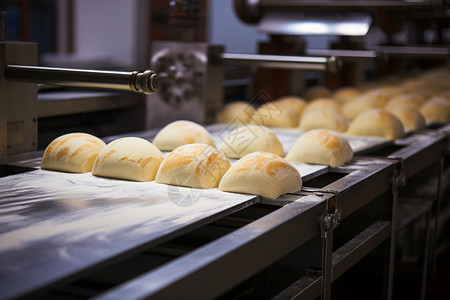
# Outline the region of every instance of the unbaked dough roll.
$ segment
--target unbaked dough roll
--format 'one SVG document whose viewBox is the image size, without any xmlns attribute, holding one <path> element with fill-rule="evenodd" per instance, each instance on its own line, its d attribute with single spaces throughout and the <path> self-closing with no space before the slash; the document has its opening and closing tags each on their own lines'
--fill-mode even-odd
<svg viewBox="0 0 450 300">
<path fill-rule="evenodd" d="M 295 96 L 285 96 L 275 101 L 275 103 L 285 107 L 296 111 L 298 115 L 301 115 L 303 111 L 307 104 L 306 101 L 299 97 Z"/>
<path fill-rule="evenodd" d="M 263 151 L 272 153 L 284 157 L 284 152 L 282 144 L 274 133 L 264 126 L 252 125 L 247 125 L 238 127 L 229 132 L 220 148 L 220 149 L 228 158 L 240 158 L 252 152 Z"/>
<path fill-rule="evenodd" d="M 300 137 L 295 143 L 286 157 L 287 161 L 326 165 L 333 167 L 336 167 L 344 164 L 350 161 L 353 157 L 353 151 L 347 140 L 334 131 L 326 129 L 316 129 L 307 132 Z"/>
<path fill-rule="evenodd" d="M 125 137 L 110 142 L 99 154 L 96 159 L 92 170 L 92 174 L 97 176 L 121 179 L 144 182 L 154 180 L 157 171 L 164 158 L 163 154 L 158 148 L 148 141 L 144 139 L 136 137 Z"/>
<path fill-rule="evenodd" d="M 340 111 L 340 107 L 338 103 L 334 100 L 330 98 L 319 98 L 310 102 L 305 108 L 302 115 L 303 115 L 317 109 L 322 109 L 326 108 L 335 110 L 336 111 Z"/>
<path fill-rule="evenodd" d="M 254 152 L 243 157 L 232 165 L 230 169 L 225 174 L 219 184 L 219 189 L 224 191 L 259 195 L 267 198 L 274 199 L 283 194 L 297 191 L 301 189 L 302 185 L 301 177 L 297 169 L 284 159 L 274 154 L 265 152 Z"/>
<path fill-rule="evenodd" d="M 249 123 L 252 115 L 255 110 L 251 104 L 243 101 L 237 101 L 228 104 L 221 110 L 217 116 L 217 120 L 219 123 L 232 124 L 240 125 Z"/>
<path fill-rule="evenodd" d="M 302 115 L 299 126 L 299 130 L 304 131 L 308 131 L 314 129 L 330 129 L 335 131 L 342 132 L 346 131 L 348 127 L 348 121 L 344 117 L 344 116 L 334 109 L 329 109 L 325 108 L 323 109 L 317 109 L 306 113 Z"/>
<path fill-rule="evenodd" d="M 390 110 L 402 123 L 405 129 L 405 130 L 409 130 L 414 131 L 424 129 L 426 126 L 426 121 L 424 117 L 420 111 L 416 108 L 411 106 L 406 105 L 404 106 L 398 105 Z"/>
<path fill-rule="evenodd" d="M 443 98 L 436 97 L 431 99 L 422 106 L 420 110 L 424 116 L 427 122 L 445 123 L 450 121 L 450 102 L 449 102 Z"/>
<path fill-rule="evenodd" d="M 179 121 L 175 121 L 167 125 L 162 129 L 158 133 L 154 138 L 153 143 L 159 150 L 164 151 L 171 151 L 178 147 L 182 145 L 196 143 L 202 143 L 217 147 L 209 132 L 202 126 L 196 123 L 190 121 L 182 120 Z"/>
<path fill-rule="evenodd" d="M 364 112 L 357 116 L 349 127 L 347 133 L 351 135 L 364 136 L 374 136 L 383 137 L 392 140 L 400 137 L 404 135 L 404 128 L 400 120 L 395 116 L 391 113 L 385 110 L 381 109 L 373 109 Z"/>
<path fill-rule="evenodd" d="M 272 102 L 263 105 L 254 112 L 252 116 L 251 124 L 262 125 L 271 127 L 290 128 L 297 126 L 299 117 L 296 111 L 287 108 L 281 105 Z"/>
<path fill-rule="evenodd" d="M 231 165 L 226 156 L 213 147 L 205 144 L 195 143 L 181 146 L 169 153 L 160 166 L 156 177 L 155 182 L 159 183 L 197 188 L 213 188 L 217 187 L 222 177 Z"/>
<path fill-rule="evenodd" d="M 47 169 L 67 172 L 78 173 L 90 172 L 97 156 L 100 151 L 106 144 L 100 139 L 92 135 L 84 133 L 70 133 L 61 136 L 53 140 L 47 147 L 42 157 L 41 166 L 43 169 Z"/>
</svg>

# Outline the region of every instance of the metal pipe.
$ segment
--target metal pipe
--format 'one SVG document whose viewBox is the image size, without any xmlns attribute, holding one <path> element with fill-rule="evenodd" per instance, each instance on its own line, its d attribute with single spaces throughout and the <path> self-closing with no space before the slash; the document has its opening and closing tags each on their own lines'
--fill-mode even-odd
<svg viewBox="0 0 450 300">
<path fill-rule="evenodd" d="M 330 57 L 316 57 L 294 56 L 274 55 L 252 54 L 243 54 L 223 53 L 222 58 L 226 63 L 235 64 L 251 65 L 260 67 L 275 68 L 300 69 L 303 70 L 318 70 L 335 72 L 341 67 L 341 60 L 334 56 Z"/>
<path fill-rule="evenodd" d="M 114 71 L 92 70 L 80 69 L 58 68 L 35 66 L 13 65 L 7 65 L 5 69 L 5 76 L 7 80 L 12 81 L 42 83 L 63 86 L 77 87 L 98 88 L 124 90 L 128 90 L 140 92 L 147 94 L 151 94 L 157 90 L 160 86 L 160 78 L 154 71 L 148 70 L 142 72 L 136 71 Z"/>
</svg>

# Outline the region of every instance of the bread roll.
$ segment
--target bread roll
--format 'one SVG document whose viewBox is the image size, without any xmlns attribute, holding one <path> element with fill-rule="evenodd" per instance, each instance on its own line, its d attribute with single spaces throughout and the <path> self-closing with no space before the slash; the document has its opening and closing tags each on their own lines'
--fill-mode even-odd
<svg viewBox="0 0 450 300">
<path fill-rule="evenodd" d="M 402 123 L 405 130 L 414 131 L 424 129 L 426 126 L 426 121 L 424 117 L 421 112 L 417 108 L 410 106 L 401 106 L 399 105 L 394 108 L 390 110 Z"/>
<path fill-rule="evenodd" d="M 426 100 L 426 98 L 419 94 L 402 94 L 395 96 L 390 99 L 385 107 L 386 110 L 390 111 L 394 109 L 399 106 L 409 106 L 414 108 L 419 109 Z"/>
<path fill-rule="evenodd" d="M 317 109 L 306 113 L 302 115 L 299 126 L 299 130 L 304 131 L 308 131 L 314 129 L 330 129 L 335 131 L 342 132 L 346 131 L 348 127 L 348 123 L 346 119 L 340 113 L 333 109 L 323 108 L 325 109 Z"/>
<path fill-rule="evenodd" d="M 450 90 L 448 90 L 446 91 L 440 92 L 437 96 L 438 98 L 442 98 L 446 100 L 446 101 L 450 103 Z"/>
<path fill-rule="evenodd" d="M 232 124 L 240 125 L 249 123 L 252 115 L 255 110 L 251 104 L 246 102 L 241 101 L 237 101 L 228 104 L 221 110 L 217 116 L 217 120 L 219 123 Z"/>
<path fill-rule="evenodd" d="M 255 111 L 252 116 L 251 124 L 268 126 L 271 127 L 289 128 L 296 127 L 298 123 L 299 116 L 296 111 L 287 108 L 276 103 L 273 102 L 265 104 Z"/>
<path fill-rule="evenodd" d="M 164 151 L 171 151 L 178 147 L 182 145 L 196 143 L 202 143 L 217 147 L 209 132 L 202 126 L 193 122 L 189 121 L 182 120 L 173 122 L 167 125 L 162 129 L 158 133 L 154 138 L 153 143 L 159 150 Z"/>
<path fill-rule="evenodd" d="M 355 98 L 360 95 L 360 91 L 357 89 L 353 87 L 342 87 L 333 92 L 332 98 L 336 100 L 340 105 L 342 105 L 349 101 L 353 100 Z"/>
<path fill-rule="evenodd" d="M 284 159 L 274 154 L 265 152 L 255 152 L 246 155 L 232 165 L 230 169 L 225 174 L 219 184 L 219 189 L 224 191 L 259 195 L 267 198 L 274 199 L 283 194 L 297 191 L 301 189 L 302 185 L 301 177 L 297 169 Z"/>
<path fill-rule="evenodd" d="M 364 136 L 374 136 L 383 137 L 391 140 L 395 139 L 404 135 L 404 128 L 400 120 L 391 113 L 385 110 L 381 109 L 373 109 L 364 112 L 357 116 L 349 127 L 347 133 L 351 135 Z"/>
<path fill-rule="evenodd" d="M 365 111 L 376 108 L 383 108 L 388 101 L 388 97 L 387 93 L 379 89 L 372 89 L 361 94 L 357 97 L 350 101 L 344 104 L 341 109 L 342 113 L 347 120 L 352 120 L 360 114 Z"/>
<path fill-rule="evenodd" d="M 389 93 L 389 88 L 385 87 L 384 89 L 382 88 L 377 88 L 369 90 L 357 97 L 356 99 L 368 99 L 378 107 L 384 107 L 392 96 L 395 95 L 392 90 Z"/>
<path fill-rule="evenodd" d="M 41 168 L 46 169 L 77 173 L 90 172 L 96 158 L 100 151 L 106 144 L 100 139 L 92 135 L 84 133 L 70 133 L 61 136 L 53 140 L 47 147 L 43 155 L 41 163 Z"/>
<path fill-rule="evenodd" d="M 345 164 L 353 158 L 353 152 L 347 140 L 334 131 L 326 129 L 316 129 L 307 132 L 299 138 L 296 141 L 286 157 L 288 161 L 307 163 L 314 164 L 328 165 L 332 167 L 336 167 Z"/>
<path fill-rule="evenodd" d="M 144 139 L 136 137 L 126 137 L 112 141 L 105 147 L 100 152 L 96 159 L 92 169 L 92 174 L 97 176 L 121 179 L 144 182 L 154 180 L 157 171 L 164 158 L 163 154 L 158 148 L 148 141 Z"/>
<path fill-rule="evenodd" d="M 450 103 L 443 98 L 435 97 L 426 102 L 421 108 L 420 111 L 424 116 L 427 122 L 446 123 L 450 121 Z"/>
<path fill-rule="evenodd" d="M 336 111 L 340 111 L 340 107 L 338 103 L 334 100 L 330 98 L 319 98 L 310 102 L 306 107 L 303 112 L 303 114 L 305 114 L 314 110 L 318 109 L 322 109 L 326 108 L 335 110 Z"/>
<path fill-rule="evenodd" d="M 213 188 L 217 187 L 222 177 L 230 167 L 230 163 L 224 154 L 223 154 L 216 149 L 208 145 L 204 144 L 195 143 L 181 146 L 169 153 L 162 163 L 157 173 L 155 182 L 159 183 L 197 188 Z"/>
<path fill-rule="evenodd" d="M 304 94 L 304 98 L 309 101 L 319 98 L 328 97 L 332 96 L 330 91 L 327 87 L 323 86 L 314 86 L 307 89 Z"/>
<path fill-rule="evenodd" d="M 263 151 L 272 153 L 284 157 L 284 151 L 281 143 L 275 134 L 266 127 L 255 125 L 247 125 L 238 127 L 229 132 L 220 148 L 220 149 L 228 158 L 240 158 L 252 152 Z"/>
<path fill-rule="evenodd" d="M 390 98 L 400 94 L 404 93 L 404 90 L 400 87 L 389 84 L 385 84 L 378 87 L 370 91 L 369 92 L 373 93 L 378 99 L 378 101 L 381 101 L 380 105 L 384 106 Z"/>
<path fill-rule="evenodd" d="M 376 108 L 380 108 L 376 103 L 371 100 L 367 98 L 357 98 L 344 104 L 342 108 L 341 109 L 343 115 L 346 119 L 351 120 L 355 119 L 358 115 L 368 110 Z"/>
<path fill-rule="evenodd" d="M 301 98 L 296 96 L 287 96 L 279 98 L 274 102 L 277 104 L 283 106 L 289 109 L 294 110 L 296 111 L 298 115 L 301 115 L 303 111 L 307 104 L 307 102 Z"/>
</svg>

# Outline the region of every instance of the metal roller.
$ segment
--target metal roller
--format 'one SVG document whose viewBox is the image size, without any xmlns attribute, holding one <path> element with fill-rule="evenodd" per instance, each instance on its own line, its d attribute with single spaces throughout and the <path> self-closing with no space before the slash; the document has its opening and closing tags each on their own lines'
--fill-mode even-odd
<svg viewBox="0 0 450 300">
<path fill-rule="evenodd" d="M 319 70 L 336 72 L 340 67 L 341 63 L 340 59 L 334 56 L 330 57 L 315 57 L 295 56 L 273 55 L 251 54 L 243 54 L 223 53 L 222 58 L 226 63 L 235 64 L 253 65 L 258 67 L 281 68 L 309 70 Z"/>
<path fill-rule="evenodd" d="M 7 65 L 5 69 L 5 76 L 7 80 L 12 81 L 42 83 L 63 86 L 77 87 L 98 88 L 124 90 L 128 90 L 140 92 L 147 94 L 153 94 L 160 86 L 160 78 L 153 70 L 147 70 L 142 72 L 136 71 L 109 71 L 81 69 L 58 68 L 35 66 L 13 65 Z"/>
</svg>

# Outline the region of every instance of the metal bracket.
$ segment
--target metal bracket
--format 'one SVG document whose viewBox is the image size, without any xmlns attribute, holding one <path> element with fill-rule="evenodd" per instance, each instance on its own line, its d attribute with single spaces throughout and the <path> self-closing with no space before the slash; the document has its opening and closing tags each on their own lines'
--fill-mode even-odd
<svg viewBox="0 0 450 300">
<path fill-rule="evenodd" d="M 444 137 L 446 141 L 445 145 L 443 147 L 442 153 L 443 156 L 448 155 L 450 155 L 450 132 L 443 131 L 439 131 L 438 134 Z"/>
<path fill-rule="evenodd" d="M 406 186 L 407 180 L 406 173 L 405 175 L 404 168 L 404 159 L 401 157 L 388 157 L 390 160 L 394 160 L 396 163 L 394 168 L 394 172 L 392 178 L 392 182 L 395 187 L 400 188 Z"/>
<path fill-rule="evenodd" d="M 329 193 L 335 195 L 328 200 L 333 201 L 332 203 L 328 202 L 329 204 L 327 210 L 324 215 L 321 222 L 321 232 L 322 238 L 326 238 L 326 231 L 337 228 L 342 217 L 342 209 L 340 209 L 338 205 L 339 201 L 339 192 L 334 190 L 324 190 L 315 193 L 319 196 L 324 194 L 322 193 Z"/>
</svg>

